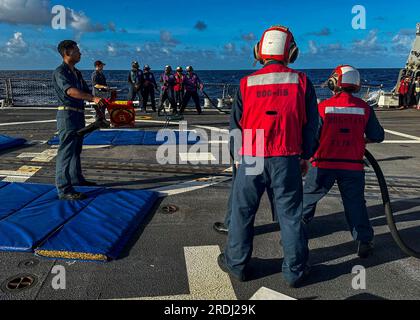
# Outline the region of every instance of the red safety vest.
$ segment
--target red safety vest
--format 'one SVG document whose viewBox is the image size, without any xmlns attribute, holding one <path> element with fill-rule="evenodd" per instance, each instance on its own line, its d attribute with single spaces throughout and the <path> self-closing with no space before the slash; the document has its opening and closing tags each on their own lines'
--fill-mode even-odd
<svg viewBox="0 0 420 320">
<path fill-rule="evenodd" d="M 174 88 L 175 92 L 176 90 L 177 92 L 182 90 L 183 86 L 184 75 L 180 75 L 177 73 L 175 73 L 176 84 L 175 84 Z"/>
<path fill-rule="evenodd" d="M 399 90 L 399 93 L 404 95 L 408 93 L 409 91 L 409 84 L 407 82 L 403 81 L 404 82 L 401 82 Z"/>
<path fill-rule="evenodd" d="M 321 135 L 320 146 L 311 162 L 315 167 L 327 169 L 332 169 L 355 170 L 360 171 L 364 170 L 363 160 L 366 146 L 365 139 L 365 132 L 371 111 L 369 105 L 364 101 L 348 93 L 342 92 L 327 100 L 319 104 L 319 113 L 324 122 Z"/>
<path fill-rule="evenodd" d="M 241 154 L 248 156 L 267 157 L 292 156 L 302 154 L 302 130 L 306 122 L 306 113 L 305 102 L 307 78 L 305 74 L 293 70 L 280 64 L 270 64 L 251 75 L 242 79 L 240 87 L 243 104 L 243 113 L 241 121 L 243 139 Z"/>
</svg>

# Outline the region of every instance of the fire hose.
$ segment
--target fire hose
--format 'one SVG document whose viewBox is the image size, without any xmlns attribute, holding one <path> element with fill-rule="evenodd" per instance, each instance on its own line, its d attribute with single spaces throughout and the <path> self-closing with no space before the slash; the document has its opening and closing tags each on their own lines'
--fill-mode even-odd
<svg viewBox="0 0 420 320">
<path fill-rule="evenodd" d="M 393 212 L 390 198 L 387 183 L 381 168 L 376 160 L 372 154 L 366 149 L 365 156 L 367 160 L 373 169 L 375 173 L 378 180 L 383 202 L 386 219 L 392 236 L 394 240 L 400 249 L 405 253 L 410 256 L 420 259 L 420 253 L 409 247 L 406 243 L 402 238 L 397 228 Z"/>
</svg>

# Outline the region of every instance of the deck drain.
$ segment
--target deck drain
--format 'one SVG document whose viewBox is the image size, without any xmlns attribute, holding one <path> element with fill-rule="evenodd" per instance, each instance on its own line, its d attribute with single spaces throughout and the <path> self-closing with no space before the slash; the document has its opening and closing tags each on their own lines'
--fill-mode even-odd
<svg viewBox="0 0 420 320">
<path fill-rule="evenodd" d="M 173 205 L 169 205 L 162 207 L 161 212 L 164 214 L 173 214 L 180 210 L 179 209 L 177 206 Z"/>
<path fill-rule="evenodd" d="M 28 260 L 21 261 L 18 265 L 19 268 L 31 268 L 35 267 L 39 265 L 39 260 L 35 259 L 26 259 Z"/>
<path fill-rule="evenodd" d="M 37 278 L 35 275 L 25 274 L 21 274 L 8 279 L 3 283 L 1 287 L 2 291 L 12 293 L 18 293 L 23 291 L 28 290 L 37 284 Z"/>
</svg>

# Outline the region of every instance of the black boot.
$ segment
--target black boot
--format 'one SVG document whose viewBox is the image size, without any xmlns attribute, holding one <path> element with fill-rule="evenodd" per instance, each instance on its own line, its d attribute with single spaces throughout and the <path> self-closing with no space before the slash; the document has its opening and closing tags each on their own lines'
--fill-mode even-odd
<svg viewBox="0 0 420 320">
<path fill-rule="evenodd" d="M 214 222 L 213 228 L 216 232 L 220 234 L 227 235 L 228 233 L 228 228 L 224 223 L 220 222 L 216 222 L 215 224 Z"/>
<path fill-rule="evenodd" d="M 373 242 L 368 242 L 358 241 L 358 249 L 357 254 L 360 258 L 365 259 L 369 257 L 374 254 L 373 253 L 374 247 Z"/>
</svg>

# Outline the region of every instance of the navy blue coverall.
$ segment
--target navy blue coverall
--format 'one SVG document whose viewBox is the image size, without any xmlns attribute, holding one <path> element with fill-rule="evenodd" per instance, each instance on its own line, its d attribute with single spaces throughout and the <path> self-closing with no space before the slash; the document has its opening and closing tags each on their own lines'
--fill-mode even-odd
<svg viewBox="0 0 420 320">
<path fill-rule="evenodd" d="M 157 89 L 157 84 L 154 76 L 152 72 L 144 72 L 143 75 L 142 95 L 143 99 L 143 108 L 145 112 L 147 109 L 147 104 L 150 96 L 152 108 L 153 111 L 156 111 L 155 90 L 156 87 Z"/>
<path fill-rule="evenodd" d="M 143 83 L 143 72 L 140 70 L 136 70 L 134 69 L 130 71 L 128 79 L 129 85 L 129 91 L 127 99 L 130 101 L 134 101 L 138 96 L 139 102 L 142 98 L 141 93 L 141 87 Z"/>
<path fill-rule="evenodd" d="M 255 216 L 259 206 L 261 198 L 266 189 L 272 195 L 276 214 L 281 227 L 282 243 L 284 252 L 283 275 L 288 283 L 294 283 L 303 277 L 309 254 L 307 239 L 301 223 L 302 215 L 302 202 L 303 194 L 302 175 L 299 158 L 310 159 L 317 150 L 320 127 L 320 119 L 317 106 L 317 99 L 314 87 L 308 78 L 305 98 L 307 122 L 303 130 L 303 155 L 299 156 L 265 158 L 263 173 L 258 175 L 246 175 L 246 169 L 254 167 L 251 157 L 244 157 L 242 163 L 237 171 L 234 181 L 231 198 L 231 216 L 229 224 L 228 241 L 225 250 L 225 259 L 227 268 L 240 279 L 245 272 L 246 266 L 252 256 Z M 240 89 L 235 98 L 231 113 L 230 130 L 241 129 L 240 123 L 243 111 L 243 104 Z M 237 159 L 239 158 L 238 150 L 231 150 Z"/>
<path fill-rule="evenodd" d="M 67 90 L 71 88 L 76 88 L 89 94 L 91 91 L 82 76 L 81 72 L 76 69 L 74 73 L 67 64 L 64 63 L 56 69 L 53 74 L 53 85 L 60 103 L 59 109 L 57 113 L 57 126 L 60 143 L 56 160 L 56 184 L 59 196 L 66 194 L 70 194 L 75 192 L 73 186 L 82 184 L 86 181 L 82 175 L 81 162 L 80 156 L 82 151 L 83 143 L 83 137 L 77 136 L 77 131 L 85 127 L 84 105 L 84 101 L 72 98 L 66 94 Z"/>
</svg>

